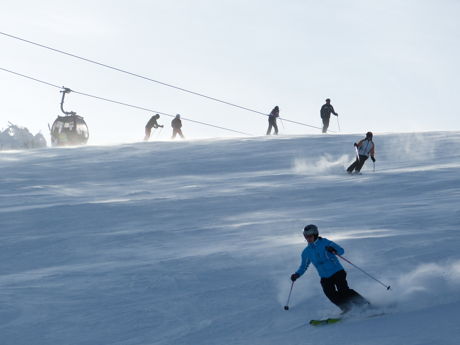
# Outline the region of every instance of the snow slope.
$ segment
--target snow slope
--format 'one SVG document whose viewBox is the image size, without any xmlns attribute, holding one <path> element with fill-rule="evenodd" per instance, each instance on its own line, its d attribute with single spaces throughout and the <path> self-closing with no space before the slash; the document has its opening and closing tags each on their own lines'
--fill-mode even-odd
<svg viewBox="0 0 460 345">
<path fill-rule="evenodd" d="M 362 135 L 328 135 L 140 143 L 126 145 L 44 149 L 24 151 L 1 152 L 0 209 L 0 343 L 5 345 L 40 344 L 118 345 L 177 344 L 299 344 L 458 345 L 460 340 L 460 327 L 457 320 L 460 307 L 460 205 L 460 132 L 375 134 L 377 154 L 376 171 L 372 172 L 372 161 L 367 162 L 361 176 L 350 176 L 342 172 L 353 159 L 353 143 Z M 336 241 L 345 248 L 345 257 L 393 288 L 389 291 L 356 269 L 344 262 L 350 285 L 384 311 L 385 315 L 372 318 L 354 317 L 341 323 L 324 327 L 307 326 L 308 319 L 338 315 L 338 310 L 322 293 L 316 271 L 311 268 L 294 285 L 289 311 L 283 310 L 291 285 L 289 277 L 298 267 L 305 242 L 300 231 L 308 222 L 317 224 L 323 236 Z"/>
</svg>

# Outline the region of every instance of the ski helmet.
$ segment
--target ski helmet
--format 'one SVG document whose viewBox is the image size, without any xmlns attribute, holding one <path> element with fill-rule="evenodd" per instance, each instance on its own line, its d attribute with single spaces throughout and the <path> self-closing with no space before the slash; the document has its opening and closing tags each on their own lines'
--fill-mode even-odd
<svg viewBox="0 0 460 345">
<path fill-rule="evenodd" d="M 315 238 L 316 239 L 319 235 L 318 229 L 316 225 L 312 224 L 305 226 L 304 230 L 303 231 L 303 235 L 306 236 L 313 235 Z"/>
<path fill-rule="evenodd" d="M 328 103 L 331 101 L 328 97 L 325 101 Z"/>
<path fill-rule="evenodd" d="M 369 132 L 366 133 L 366 138 L 372 139 L 373 137 L 373 133 L 369 131 Z"/>
<path fill-rule="evenodd" d="M 178 114 L 177 113 L 176 118 L 180 119 L 180 114 Z"/>
<path fill-rule="evenodd" d="M 160 117 L 159 113 L 158 115 L 157 113 L 154 117 L 157 119 L 161 118 Z"/>
</svg>

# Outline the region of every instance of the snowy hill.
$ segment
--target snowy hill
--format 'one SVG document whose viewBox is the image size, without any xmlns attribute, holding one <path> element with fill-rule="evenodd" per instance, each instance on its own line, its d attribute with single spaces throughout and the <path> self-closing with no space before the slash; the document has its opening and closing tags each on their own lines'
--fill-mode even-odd
<svg viewBox="0 0 460 345">
<path fill-rule="evenodd" d="M 30 150 L 0 153 L 2 176 L 0 183 L 0 325 L 1 345 L 76 344 L 83 345 L 212 344 L 301 344 L 458 345 L 460 337 L 457 315 L 460 308 L 460 204 L 460 132 L 432 132 L 427 133 L 375 134 L 377 166 L 374 173 L 371 161 L 367 162 L 361 176 L 349 176 L 343 171 L 353 158 L 353 145 L 362 135 L 329 135 L 141 143 L 125 145 Z M 357 316 L 334 325 L 315 327 L 305 325 L 310 319 L 337 315 L 339 311 L 322 293 L 316 270 L 311 268 L 294 284 L 289 311 L 283 310 L 291 285 L 289 277 L 298 267 L 305 243 L 300 230 L 308 223 L 318 224 L 321 234 L 345 247 L 345 257 L 393 288 L 389 291 L 345 262 L 349 284 L 386 313 L 382 317 L 366 318 Z"/>
</svg>

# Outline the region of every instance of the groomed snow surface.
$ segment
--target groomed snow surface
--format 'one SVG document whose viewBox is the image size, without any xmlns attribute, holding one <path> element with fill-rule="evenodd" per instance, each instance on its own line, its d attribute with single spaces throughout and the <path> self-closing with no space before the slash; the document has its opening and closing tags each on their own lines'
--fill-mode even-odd
<svg viewBox="0 0 460 345">
<path fill-rule="evenodd" d="M 206 344 L 419 345 L 460 345 L 460 132 L 431 132 L 424 133 L 374 134 L 377 160 L 374 173 L 372 161 L 367 161 L 361 176 L 349 176 L 343 172 L 353 159 L 353 143 L 363 135 L 318 135 L 139 143 L 114 146 L 92 146 L 69 148 L 46 148 L 24 151 L 4 151 L 0 153 L 0 344 L 5 345 L 93 345 Z M 316 270 L 312 267 L 294 284 L 289 311 L 284 310 L 291 284 L 289 277 L 298 267 L 305 242 L 300 231 L 309 223 L 317 224 L 322 235 L 345 247 L 344 257 L 391 287 L 390 291 L 344 261 L 349 284 L 386 314 L 370 318 L 354 315 L 341 323 L 320 327 L 307 326 L 309 319 L 336 316 L 340 312 L 322 293 Z"/>
</svg>

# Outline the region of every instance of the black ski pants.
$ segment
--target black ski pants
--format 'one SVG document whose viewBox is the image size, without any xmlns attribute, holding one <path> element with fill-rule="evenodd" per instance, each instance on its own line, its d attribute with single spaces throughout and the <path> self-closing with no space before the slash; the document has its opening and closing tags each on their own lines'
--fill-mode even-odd
<svg viewBox="0 0 460 345">
<path fill-rule="evenodd" d="M 274 134 L 277 135 L 278 133 L 278 129 L 276 121 L 276 118 L 270 116 L 268 120 L 269 124 L 266 135 L 270 135 L 271 133 L 272 128 L 274 128 Z"/>
<path fill-rule="evenodd" d="M 184 136 L 180 128 L 173 128 L 173 129 L 172 139 L 176 139 L 175 138 L 178 133 L 180 137 L 183 138 L 184 138 Z"/>
<path fill-rule="evenodd" d="M 330 115 L 329 117 L 322 117 L 323 126 L 322 133 L 326 133 L 329 126 L 330 119 Z"/>
<path fill-rule="evenodd" d="M 347 168 L 347 172 L 351 173 L 355 170 L 356 172 L 360 172 L 365 162 L 368 158 L 368 157 L 363 155 L 359 155 L 359 160 L 357 157 L 355 161 Z"/>
<path fill-rule="evenodd" d="M 344 312 L 349 310 L 355 305 L 364 305 L 370 303 L 354 290 L 349 288 L 346 278 L 346 274 L 345 270 L 340 270 L 330 277 L 326 278 L 321 278 L 321 284 L 323 291 L 330 301 L 336 305 Z"/>
</svg>

